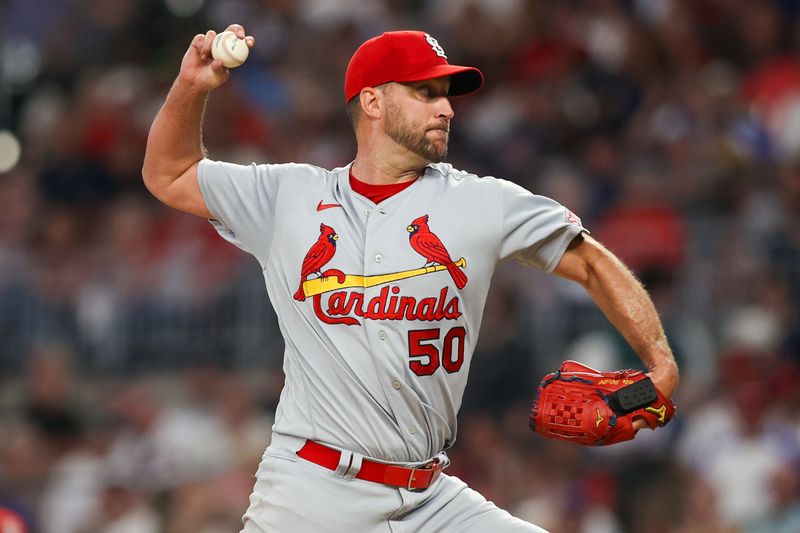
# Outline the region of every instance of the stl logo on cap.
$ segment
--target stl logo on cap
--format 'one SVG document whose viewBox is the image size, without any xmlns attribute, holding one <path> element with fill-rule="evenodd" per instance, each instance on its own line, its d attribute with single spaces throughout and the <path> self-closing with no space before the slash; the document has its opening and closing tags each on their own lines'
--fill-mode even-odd
<svg viewBox="0 0 800 533">
<path fill-rule="evenodd" d="M 437 40 L 429 34 L 425 32 L 425 38 L 429 45 L 430 44 L 434 52 L 439 56 L 447 60 L 447 56 L 444 50 Z"/>
</svg>

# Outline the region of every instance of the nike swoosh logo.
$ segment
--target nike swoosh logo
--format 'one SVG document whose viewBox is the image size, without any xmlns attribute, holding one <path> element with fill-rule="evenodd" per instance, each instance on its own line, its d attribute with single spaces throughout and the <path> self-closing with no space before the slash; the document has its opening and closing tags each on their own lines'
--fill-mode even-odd
<svg viewBox="0 0 800 533">
<path fill-rule="evenodd" d="M 342 205 L 334 203 L 330 204 L 325 204 L 321 201 L 320 201 L 317 207 L 317 211 L 324 211 L 322 210 L 338 207 L 343 207 Z"/>
</svg>

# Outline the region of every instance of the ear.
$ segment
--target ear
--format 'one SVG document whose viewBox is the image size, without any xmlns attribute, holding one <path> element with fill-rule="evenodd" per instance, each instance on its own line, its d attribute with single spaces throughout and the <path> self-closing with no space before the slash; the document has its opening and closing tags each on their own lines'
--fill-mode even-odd
<svg viewBox="0 0 800 533">
<path fill-rule="evenodd" d="M 384 96 L 382 91 L 372 87 L 365 87 L 361 92 L 359 96 L 362 112 L 368 116 L 376 119 L 380 117 L 382 113 L 384 105 Z"/>
</svg>

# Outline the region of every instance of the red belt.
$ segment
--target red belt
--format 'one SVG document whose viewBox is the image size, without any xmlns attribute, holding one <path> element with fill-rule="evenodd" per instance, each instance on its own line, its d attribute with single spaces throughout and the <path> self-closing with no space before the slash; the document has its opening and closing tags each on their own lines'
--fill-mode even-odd
<svg viewBox="0 0 800 533">
<path fill-rule="evenodd" d="M 424 466 L 420 467 L 405 467 L 376 462 L 365 458 L 355 478 L 403 488 L 413 492 L 423 491 L 431 486 L 443 470 L 438 458 Z M 341 455 L 340 451 L 310 440 L 307 440 L 303 447 L 297 452 L 297 456 L 331 470 L 336 470 L 339 465 Z"/>
</svg>

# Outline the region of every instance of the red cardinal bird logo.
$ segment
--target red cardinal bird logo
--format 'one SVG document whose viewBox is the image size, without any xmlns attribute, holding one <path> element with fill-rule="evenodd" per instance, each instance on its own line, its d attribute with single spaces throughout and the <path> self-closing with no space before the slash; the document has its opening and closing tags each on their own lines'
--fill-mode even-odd
<svg viewBox="0 0 800 533">
<path fill-rule="evenodd" d="M 412 248 L 426 259 L 426 266 L 430 263 L 437 263 L 446 267 L 455 284 L 458 289 L 462 289 L 467 284 L 468 278 L 459 267 L 455 265 L 447 250 L 440 240 L 435 234 L 431 232 L 428 226 L 428 214 L 414 219 L 406 229 L 410 233 L 409 237 Z"/>
<path fill-rule="evenodd" d="M 320 235 L 318 239 L 311 247 L 305 256 L 302 264 L 300 285 L 298 290 L 294 295 L 294 299 L 301 301 L 305 301 L 306 297 L 303 287 L 304 283 L 310 274 L 315 273 L 321 278 L 322 274 L 321 270 L 324 265 L 328 263 L 335 254 L 338 235 L 333 228 L 324 224 L 320 224 Z"/>
</svg>

